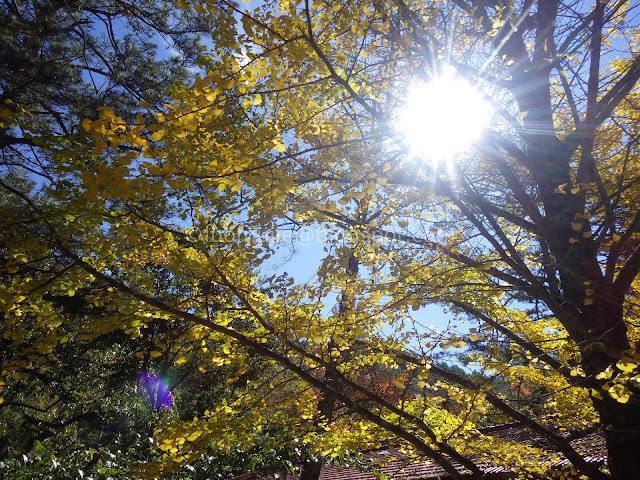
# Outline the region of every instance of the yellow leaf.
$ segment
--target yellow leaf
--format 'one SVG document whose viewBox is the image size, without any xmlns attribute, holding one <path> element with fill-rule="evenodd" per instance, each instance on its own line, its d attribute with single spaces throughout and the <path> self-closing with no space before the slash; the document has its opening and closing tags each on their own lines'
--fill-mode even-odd
<svg viewBox="0 0 640 480">
<path fill-rule="evenodd" d="M 256 106 L 261 104 L 262 102 L 262 96 L 261 94 L 257 94 L 254 99 L 253 104 L 254 105 Z"/>
<path fill-rule="evenodd" d="M 627 358 L 623 358 L 623 359 L 617 362 L 616 365 L 620 370 L 626 373 L 630 373 L 634 371 L 638 366 L 637 364 L 631 361 Z"/>
<path fill-rule="evenodd" d="M 156 132 L 155 132 L 150 136 L 150 140 L 155 141 L 159 141 L 163 136 L 166 131 L 165 130 L 161 130 Z"/>
<path fill-rule="evenodd" d="M 577 223 L 573 222 L 572 221 L 571 226 L 574 231 L 578 231 L 582 228 L 583 224 L 581 223 Z"/>
<path fill-rule="evenodd" d="M 593 299 L 591 298 L 586 298 L 584 301 L 584 305 L 586 306 L 594 304 L 593 303 Z"/>
<path fill-rule="evenodd" d="M 180 1 L 175 2 L 175 4 L 178 8 L 185 9 L 189 9 L 189 4 L 186 2 L 182 0 L 178 0 Z"/>
<path fill-rule="evenodd" d="M 610 396 L 616 400 L 621 403 L 627 403 L 631 395 L 630 389 L 621 384 L 615 384 L 609 388 L 608 392 Z"/>
<path fill-rule="evenodd" d="M 196 440 L 199 436 L 201 436 L 203 432 L 199 430 L 190 434 L 186 439 L 188 441 L 192 441 Z"/>
<path fill-rule="evenodd" d="M 596 378 L 601 380 L 603 379 L 607 380 L 611 378 L 613 374 L 613 371 L 608 368 L 608 369 L 596 375 Z"/>
<path fill-rule="evenodd" d="M 158 351 L 152 351 L 151 350 L 150 355 L 152 358 L 156 358 L 162 355 L 162 352 Z"/>
<path fill-rule="evenodd" d="M 422 389 L 426 386 L 426 382 L 421 380 L 419 381 L 418 381 L 416 385 L 418 389 Z"/>
<path fill-rule="evenodd" d="M 566 184 L 559 185 L 554 191 L 554 193 L 559 194 L 566 194 L 566 192 L 564 189 L 566 188 L 567 184 L 565 183 Z"/>
</svg>

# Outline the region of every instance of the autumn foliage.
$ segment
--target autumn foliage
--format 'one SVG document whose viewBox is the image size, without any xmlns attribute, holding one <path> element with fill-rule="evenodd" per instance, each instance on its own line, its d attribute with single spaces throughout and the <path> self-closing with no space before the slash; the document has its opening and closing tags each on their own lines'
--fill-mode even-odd
<svg viewBox="0 0 640 480">
<path fill-rule="evenodd" d="M 201 462 L 207 449 L 298 448 L 306 480 L 320 462 L 345 461 L 350 452 L 394 443 L 417 457 L 430 457 L 454 479 L 462 478 L 454 463 L 483 478 L 480 456 L 496 441 L 476 431 L 491 411 L 503 421 L 519 421 L 551 443 L 581 475 L 591 479 L 640 479 L 640 422 L 638 298 L 640 262 L 640 205 L 638 5 L 620 0 L 587 5 L 572 1 L 265 1 L 252 7 L 223 1 L 179 1 L 175 8 L 217 23 L 192 80 L 173 85 L 167 102 L 142 101 L 131 112 L 104 105 L 65 135 L 54 134 L 21 103 L 6 97 L 0 111 L 3 131 L 21 132 L 39 150 L 4 170 L 20 170 L 37 183 L 30 189 L 10 175 L 1 177 L 2 337 L 9 349 L 2 357 L 2 384 L 11 397 L 11 383 L 56 361 L 68 342 L 89 342 L 121 331 L 132 340 L 148 334 L 152 325 L 162 325 L 156 342 L 138 350 L 138 359 L 163 357 L 179 365 L 195 362 L 211 372 L 226 370 L 230 390 L 193 418 L 168 418 L 154 429 L 157 462 L 136 462 L 135 471 L 154 478 Z M 414 156 L 393 123 L 410 84 L 435 78 L 447 67 L 481 88 L 494 107 L 494 119 L 474 147 L 444 163 Z M 323 231 L 324 257 L 302 278 L 267 273 L 271 256 L 280 259 L 287 245 L 273 239 L 306 228 Z M 547 478 L 561 474 L 532 447 L 514 443 L 512 456 L 492 459 L 518 474 Z M 608 464 L 594 464 L 569 442 L 595 430 L 603 432 L 608 448 Z M 447 309 L 447 326 L 433 326 L 424 317 L 428 304 Z M 83 296 L 73 315 L 59 301 Z M 269 365 L 249 376 L 247 365 Z M 159 285 L 158 271 L 170 281 Z"/>
</svg>

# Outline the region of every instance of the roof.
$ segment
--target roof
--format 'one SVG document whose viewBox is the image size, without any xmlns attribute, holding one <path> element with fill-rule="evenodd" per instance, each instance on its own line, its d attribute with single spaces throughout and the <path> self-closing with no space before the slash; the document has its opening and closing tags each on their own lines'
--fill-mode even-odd
<svg viewBox="0 0 640 480">
<path fill-rule="evenodd" d="M 425 458 L 413 459 L 392 447 L 364 453 L 362 463 L 367 471 L 360 471 L 354 468 L 323 464 L 319 480 L 378 480 L 374 473 L 381 473 L 395 480 L 424 480 L 448 477 L 444 469 L 432 460 Z M 501 446 L 481 458 L 474 458 L 475 463 L 488 475 L 497 475 L 511 471 L 508 467 L 494 464 L 491 459 L 506 457 L 513 452 L 513 444 L 528 445 L 537 452 L 538 458 L 545 457 L 545 463 L 550 462 L 553 468 L 560 468 L 571 464 L 562 454 L 556 451 L 548 440 L 519 423 L 514 423 L 479 429 L 476 439 L 490 437 L 496 439 Z M 606 449 L 604 439 L 600 433 L 593 432 L 570 442 L 572 446 L 590 463 L 600 464 L 606 462 Z M 275 475 L 269 479 L 291 480 L 295 477 L 287 475 Z M 463 474 L 471 473 L 456 462 L 451 463 Z"/>
</svg>

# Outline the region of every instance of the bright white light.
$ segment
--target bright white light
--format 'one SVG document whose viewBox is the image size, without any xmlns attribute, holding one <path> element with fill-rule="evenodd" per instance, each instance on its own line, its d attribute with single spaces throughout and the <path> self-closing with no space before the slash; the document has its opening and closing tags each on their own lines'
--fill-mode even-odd
<svg viewBox="0 0 640 480">
<path fill-rule="evenodd" d="M 468 149 L 474 141 L 478 139 L 483 129 L 488 126 L 491 116 L 491 107 L 484 99 L 481 92 L 461 77 L 446 74 L 428 83 L 416 84 L 409 88 L 406 98 L 406 104 L 399 113 L 395 125 L 396 130 L 402 135 L 404 144 L 410 149 L 413 155 L 421 157 L 425 160 L 438 163 L 451 160 L 455 155 Z"/>
</svg>

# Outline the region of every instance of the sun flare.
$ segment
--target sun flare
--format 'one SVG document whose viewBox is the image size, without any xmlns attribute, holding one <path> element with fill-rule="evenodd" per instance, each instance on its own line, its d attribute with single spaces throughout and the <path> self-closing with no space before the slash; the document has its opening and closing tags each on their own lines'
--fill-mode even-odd
<svg viewBox="0 0 640 480">
<path fill-rule="evenodd" d="M 449 161 L 457 154 L 467 150 L 489 124 L 491 116 L 491 107 L 485 100 L 481 92 L 463 78 L 451 75 L 443 75 L 428 83 L 415 84 L 408 89 L 404 106 L 399 112 L 396 123 L 396 129 L 403 139 L 403 143 L 410 149 L 411 154 L 431 163 L 439 163 Z"/>
</svg>

